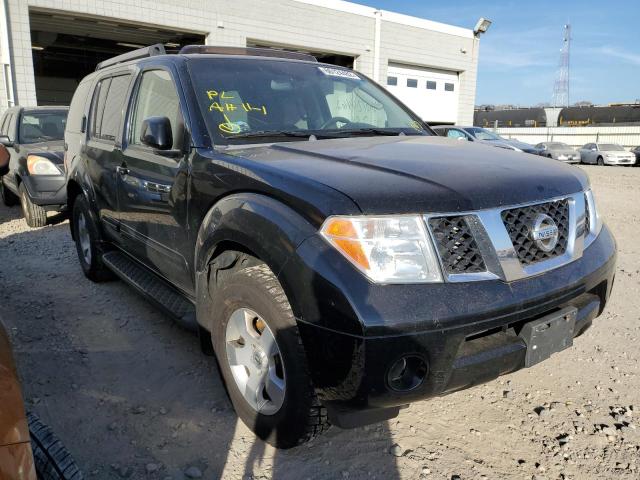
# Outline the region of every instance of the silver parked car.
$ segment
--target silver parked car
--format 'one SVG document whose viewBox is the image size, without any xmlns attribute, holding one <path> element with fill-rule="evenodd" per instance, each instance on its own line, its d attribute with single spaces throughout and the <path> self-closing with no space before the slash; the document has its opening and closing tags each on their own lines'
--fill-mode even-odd
<svg viewBox="0 0 640 480">
<path fill-rule="evenodd" d="M 542 142 L 535 146 L 539 151 L 539 155 L 568 163 L 579 163 L 581 159 L 580 153 L 567 144 L 560 142 Z"/>
<path fill-rule="evenodd" d="M 621 146 L 617 144 L 603 143 L 589 143 L 580 148 L 581 159 L 582 163 L 602 165 L 631 165 L 635 164 L 636 160 L 635 154 L 626 150 Z"/>
<path fill-rule="evenodd" d="M 506 139 L 490 131 L 480 127 L 453 126 L 449 125 L 439 125 L 430 127 L 440 136 L 462 140 L 475 141 L 502 148 L 527 153 L 538 154 L 538 150 L 530 144 L 511 139 Z"/>
</svg>

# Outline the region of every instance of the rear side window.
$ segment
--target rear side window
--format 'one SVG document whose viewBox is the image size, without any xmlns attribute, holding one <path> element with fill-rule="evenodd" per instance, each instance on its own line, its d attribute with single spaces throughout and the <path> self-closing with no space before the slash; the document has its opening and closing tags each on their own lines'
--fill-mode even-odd
<svg viewBox="0 0 640 480">
<path fill-rule="evenodd" d="M 107 96 L 103 114 L 100 134 L 100 138 L 111 141 L 115 140 L 122 119 L 123 107 L 125 102 L 130 80 L 129 74 L 112 78 Z"/>
<path fill-rule="evenodd" d="M 131 76 L 129 75 L 123 75 L 101 80 L 96 87 L 92 104 L 91 121 L 91 138 L 103 140 L 111 142 L 115 140 L 122 118 L 122 113 Z"/>
<path fill-rule="evenodd" d="M 90 135 L 91 138 L 100 138 L 100 135 L 102 119 L 105 106 L 106 98 L 111 80 L 109 77 L 98 82 L 94 91 L 91 110 Z"/>
<path fill-rule="evenodd" d="M 84 116 L 86 101 L 91 84 L 90 80 L 79 84 L 75 92 L 70 105 L 70 108 L 67 120 L 67 130 L 71 132 L 78 133 L 82 131 L 83 116 Z"/>
</svg>

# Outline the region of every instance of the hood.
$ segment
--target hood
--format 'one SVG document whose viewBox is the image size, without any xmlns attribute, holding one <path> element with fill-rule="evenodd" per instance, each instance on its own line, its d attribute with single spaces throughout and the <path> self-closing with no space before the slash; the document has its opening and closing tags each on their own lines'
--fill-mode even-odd
<svg viewBox="0 0 640 480">
<path fill-rule="evenodd" d="M 513 139 L 505 139 L 504 142 L 517 148 L 524 151 L 533 151 L 537 149 L 532 145 Z"/>
<path fill-rule="evenodd" d="M 582 171 L 546 158 L 519 153 L 474 142 L 452 142 L 448 139 L 434 136 L 400 136 L 396 137 L 368 137 L 328 140 L 281 143 L 265 146 L 247 148 L 225 152 L 255 162 L 259 162 L 282 177 L 294 177 L 303 177 L 328 186 L 350 197 L 364 213 L 378 214 L 467 211 L 543 200 L 584 190 L 589 182 Z"/>
<path fill-rule="evenodd" d="M 40 142 L 22 145 L 25 155 L 30 154 L 44 154 L 54 162 L 59 164 L 63 163 L 64 155 L 64 140 L 58 140 L 54 141 Z"/>
<path fill-rule="evenodd" d="M 601 152 L 606 155 L 620 157 L 635 157 L 635 155 L 633 152 L 625 151 L 620 151 L 616 150 L 606 151 L 602 150 Z"/>
</svg>

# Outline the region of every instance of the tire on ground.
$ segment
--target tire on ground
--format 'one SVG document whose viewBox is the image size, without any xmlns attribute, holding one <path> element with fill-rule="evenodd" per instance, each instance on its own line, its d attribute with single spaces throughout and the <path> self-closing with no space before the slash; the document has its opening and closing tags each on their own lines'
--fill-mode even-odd
<svg viewBox="0 0 640 480">
<path fill-rule="evenodd" d="M 32 202 L 24 185 L 22 182 L 19 187 L 20 199 L 23 215 L 28 226 L 34 228 L 47 226 L 47 217 L 46 210 L 42 207 Z"/>
<path fill-rule="evenodd" d="M 88 202 L 84 195 L 79 195 L 75 200 L 71 219 L 74 232 L 75 242 L 79 260 L 82 269 L 86 277 L 95 282 L 100 282 L 110 280 L 114 278 L 113 273 L 106 267 L 102 261 L 102 256 L 105 249 L 99 228 L 94 216 L 90 210 Z M 83 249 L 78 226 L 81 219 L 84 219 L 84 223 L 88 237 L 88 243 L 84 248 L 88 247 L 88 255 Z"/>
<path fill-rule="evenodd" d="M 264 263 L 248 266 L 240 261 L 218 278 L 216 286 L 209 285 L 209 291 L 214 294 L 213 302 L 217 307 L 210 312 L 213 344 L 220 369 L 226 385 L 228 394 L 239 417 L 257 436 L 278 448 L 289 448 L 305 443 L 321 433 L 329 427 L 326 410 L 320 403 L 316 395 L 311 381 L 305 353 L 291 307 L 281 286 L 274 274 Z M 254 311 L 265 321 L 275 337 L 284 366 L 286 385 L 283 404 L 278 411 L 271 415 L 260 414 L 245 400 L 232 375 L 226 351 L 226 327 L 232 313 L 240 308 L 247 308 Z"/>
<path fill-rule="evenodd" d="M 30 413 L 27 416 L 35 467 L 38 480 L 81 480 L 84 478 L 77 466 L 74 459 L 62 443 L 47 425 L 41 422 L 37 415 Z"/>
<path fill-rule="evenodd" d="M 4 205 L 9 207 L 17 205 L 19 202 L 19 198 L 10 190 L 6 186 L 3 182 L 0 176 L 0 194 L 2 198 Z"/>
</svg>

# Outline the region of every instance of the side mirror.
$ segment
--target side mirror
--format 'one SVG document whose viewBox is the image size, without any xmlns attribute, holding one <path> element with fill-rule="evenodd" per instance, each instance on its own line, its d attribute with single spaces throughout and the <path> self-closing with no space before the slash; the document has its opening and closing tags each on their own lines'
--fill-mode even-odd
<svg viewBox="0 0 640 480">
<path fill-rule="evenodd" d="M 0 135 L 0 144 L 1 144 L 6 147 L 12 147 L 14 144 L 9 138 L 7 135 Z"/>
<path fill-rule="evenodd" d="M 6 175 L 9 170 L 9 166 L 10 154 L 6 146 L 0 143 L 0 176 Z"/>
<path fill-rule="evenodd" d="M 170 150 L 173 145 L 172 133 L 170 120 L 166 117 L 154 116 L 145 119 L 142 124 L 140 140 L 143 144 L 158 150 Z"/>
</svg>

